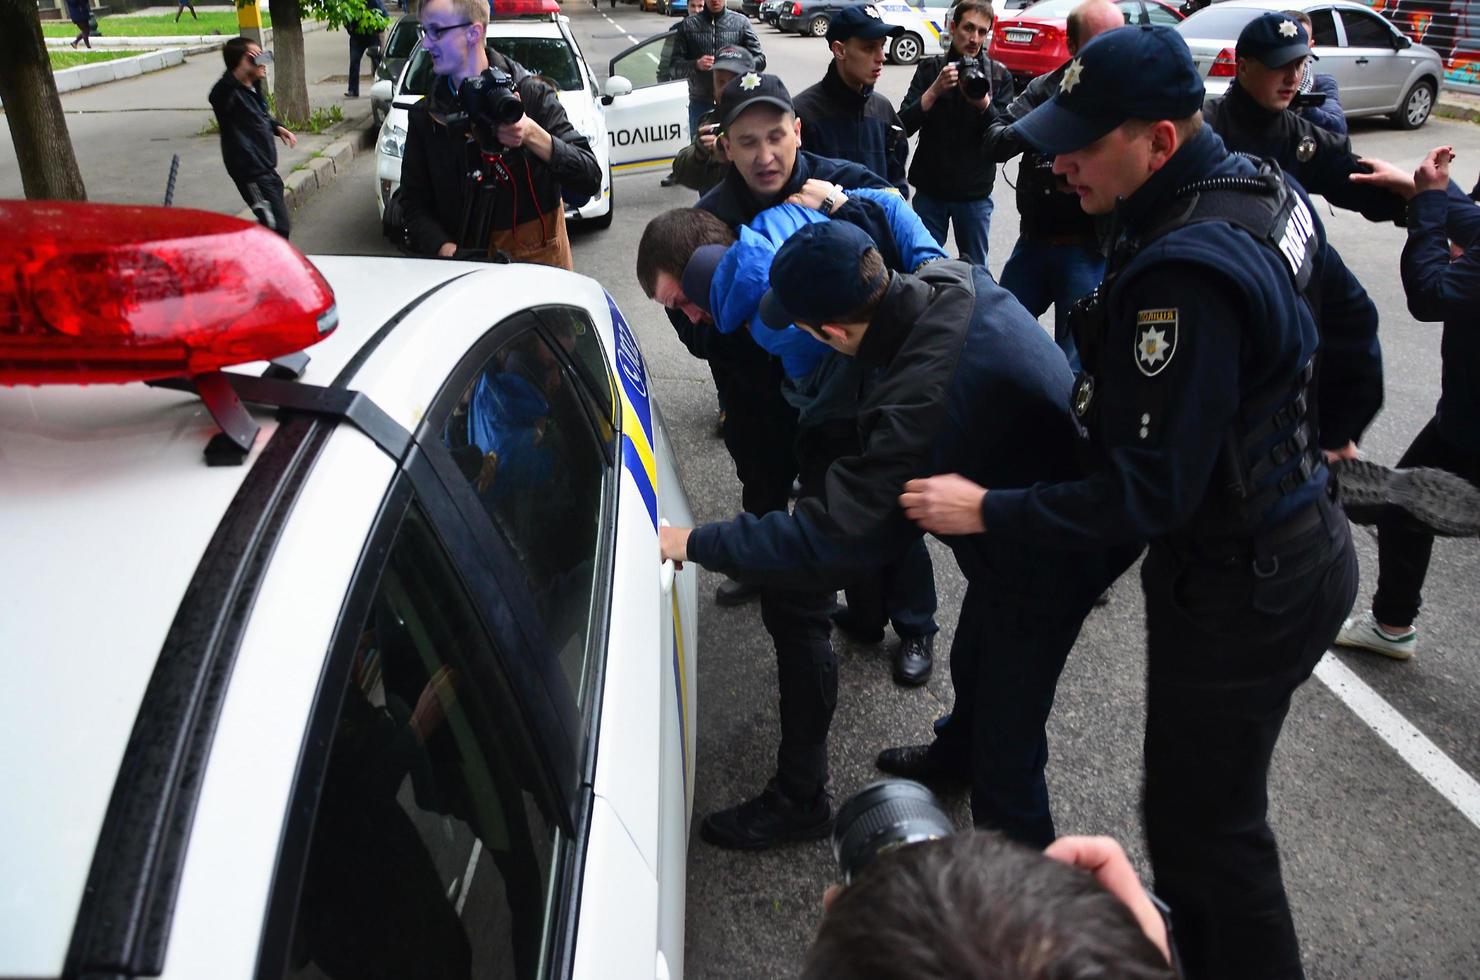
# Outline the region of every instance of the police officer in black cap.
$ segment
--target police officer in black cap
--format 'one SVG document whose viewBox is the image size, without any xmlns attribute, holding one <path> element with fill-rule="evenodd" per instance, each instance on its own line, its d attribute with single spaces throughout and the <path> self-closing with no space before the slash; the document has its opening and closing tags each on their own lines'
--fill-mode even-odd
<svg viewBox="0 0 1480 980">
<path fill-rule="evenodd" d="M 1151 540 L 1142 571 L 1148 626 L 1148 711 L 1145 740 L 1145 822 L 1157 893 L 1170 903 L 1188 977 L 1269 978 L 1302 976 L 1299 948 L 1267 819 L 1267 769 L 1293 693 L 1329 646 L 1357 589 L 1356 563 L 1346 518 L 1328 492 L 1329 471 L 1313 444 L 1307 389 L 1317 327 L 1303 294 L 1317 273 L 1323 231 L 1303 194 L 1273 168 L 1230 153 L 1202 119 L 1203 82 L 1180 35 L 1167 27 L 1137 26 L 1109 31 L 1080 49 L 1054 98 L 1015 124 L 1024 139 L 1049 155 L 1089 213 L 1112 213 L 1116 230 L 1105 280 L 1073 316 L 1085 369 L 1075 380 L 1072 406 L 1098 463 L 1089 479 L 1019 490 L 988 489 L 957 475 L 910 483 L 902 501 L 908 513 L 937 534 L 979 531 L 1036 546 L 1100 545 L 1138 536 Z"/>
<path fill-rule="evenodd" d="M 751 580 L 802 589 L 837 588 L 919 546 L 921 531 L 904 518 L 896 500 L 908 479 L 955 469 L 998 486 L 1027 487 L 1039 482 L 1072 479 L 1080 473 L 1068 400 L 1071 378 L 1064 357 L 1032 317 L 979 266 L 950 260 L 927 264 L 912 274 L 890 273 L 872 238 L 848 221 L 811 224 L 792 234 L 776 254 L 759 316 L 770 328 L 795 323 L 837 351 L 883 372 L 858 408 L 859 451 L 831 462 L 822 495 L 800 500 L 794 514 L 779 512 L 698 527 L 660 529 L 664 555 Z M 879 758 L 880 769 L 915 778 L 939 776 L 971 779 L 974 820 L 1040 848 L 1056 838 L 1044 775 L 1047 753 L 1045 727 L 1060 670 L 1095 599 L 1135 559 L 1138 544 L 1091 552 L 1051 546 L 1022 547 L 1001 537 L 978 534 L 946 537 L 969 584 L 950 655 L 955 708 L 931 745 L 887 749 Z M 779 779 L 756 801 L 705 818 L 706 838 L 718 831 L 733 840 L 738 826 L 765 827 L 771 840 L 824 834 L 831 811 L 820 787 L 803 799 Z"/>
</svg>

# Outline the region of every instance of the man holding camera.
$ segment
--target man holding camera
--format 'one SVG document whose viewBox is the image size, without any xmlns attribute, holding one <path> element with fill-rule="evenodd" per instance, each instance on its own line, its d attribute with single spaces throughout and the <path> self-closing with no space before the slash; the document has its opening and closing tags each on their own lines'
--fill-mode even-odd
<svg viewBox="0 0 1480 980">
<path fill-rule="evenodd" d="M 413 251 L 435 257 L 497 256 L 572 269 L 572 259 L 564 218 L 564 196 L 587 199 L 600 191 L 601 174 L 593 151 L 569 121 L 553 88 L 485 46 L 490 11 L 487 0 L 425 0 L 419 13 L 422 44 L 431 57 L 435 75 L 430 93 L 410 111 L 401 185 L 408 241 Z"/>
<path fill-rule="evenodd" d="M 905 166 L 909 150 L 905 129 L 889 100 L 874 90 L 884 63 L 884 38 L 900 36 L 905 29 L 885 23 L 874 6 L 860 3 L 843 8 L 832 20 L 825 35 L 832 59 L 822 80 L 795 96 L 795 110 L 802 123 L 802 146 L 816 155 L 854 162 L 883 177 L 908 199 Z"/>
<path fill-rule="evenodd" d="M 986 267 L 996 165 L 986 151 L 985 139 L 990 122 L 1012 101 L 1014 87 L 1009 71 L 984 53 L 995 16 L 988 0 L 962 0 L 952 8 L 948 25 L 950 48 L 945 54 L 921 60 L 899 112 L 907 134 L 920 134 L 908 181 L 917 189 L 913 207 L 942 247 L 952 223 L 961 259 Z"/>
</svg>

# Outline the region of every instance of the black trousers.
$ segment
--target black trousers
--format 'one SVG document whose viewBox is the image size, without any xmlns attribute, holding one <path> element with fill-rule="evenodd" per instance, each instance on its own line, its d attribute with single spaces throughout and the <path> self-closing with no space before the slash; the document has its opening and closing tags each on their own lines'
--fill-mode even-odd
<svg viewBox="0 0 1480 980">
<path fill-rule="evenodd" d="M 255 215 L 260 224 L 280 234 L 285 239 L 289 237 L 290 227 L 289 214 L 285 199 L 284 187 L 281 177 L 275 172 L 248 179 L 234 179 L 240 193 Z"/>
<path fill-rule="evenodd" d="M 377 69 L 381 60 L 381 49 L 378 35 L 361 35 L 352 33 L 349 37 L 349 66 L 347 88 L 347 94 L 355 98 L 359 95 L 360 67 L 363 57 L 367 52 L 370 56 L 372 78 Z"/>
<path fill-rule="evenodd" d="M 1379 623 L 1390 626 L 1409 626 L 1414 622 L 1421 605 L 1421 591 L 1431 558 L 1433 535 L 1415 522 L 1397 516 L 1378 525 L 1379 561 L 1378 584 L 1371 611 Z M 1462 449 L 1442 438 L 1436 417 L 1428 423 L 1405 452 L 1398 464 L 1398 468 L 1433 467 L 1452 472 L 1480 488 L 1480 453 Z"/>
<path fill-rule="evenodd" d="M 1267 779 L 1270 760 L 1295 689 L 1306 679 L 1335 636 L 1356 595 L 1358 579 L 1349 526 L 1339 506 L 1321 500 L 1315 526 L 1263 555 L 1257 568 L 1249 555 L 1219 558 L 1176 550 L 1164 541 L 1153 544 L 1142 569 L 1148 625 L 1148 711 L 1145 739 L 1144 816 L 1156 891 L 1172 908 L 1175 935 L 1189 980 L 1302 977 L 1297 938 L 1282 881 L 1276 840 L 1267 820 Z"/>
</svg>

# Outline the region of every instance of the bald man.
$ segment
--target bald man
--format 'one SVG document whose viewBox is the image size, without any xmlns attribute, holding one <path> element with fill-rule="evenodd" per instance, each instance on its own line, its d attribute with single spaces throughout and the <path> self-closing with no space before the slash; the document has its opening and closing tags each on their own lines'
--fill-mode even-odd
<svg viewBox="0 0 1480 980">
<path fill-rule="evenodd" d="M 1055 342 L 1063 349 L 1073 370 L 1079 370 L 1079 358 L 1065 318 L 1075 300 L 1092 291 L 1101 282 L 1105 266 L 1094 219 L 1080 208 L 1078 198 L 1051 170 L 1052 159 L 1038 153 L 1010 131 L 1010 125 L 1058 93 L 1068 61 L 1056 70 L 1033 80 L 988 129 L 986 144 L 990 160 L 1003 163 L 1022 153 L 1016 190 L 1021 234 L 999 280 L 1035 318 L 1042 315 L 1051 304 L 1055 311 Z M 1070 12 L 1067 24 L 1067 43 L 1070 59 L 1093 37 L 1127 23 L 1122 11 L 1108 0 L 1086 0 Z"/>
</svg>

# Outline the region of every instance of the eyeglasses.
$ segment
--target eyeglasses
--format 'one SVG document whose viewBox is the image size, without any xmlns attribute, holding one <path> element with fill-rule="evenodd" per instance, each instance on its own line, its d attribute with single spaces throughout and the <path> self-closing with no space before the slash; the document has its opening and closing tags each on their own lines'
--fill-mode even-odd
<svg viewBox="0 0 1480 980">
<path fill-rule="evenodd" d="M 417 28 L 417 33 L 419 37 L 425 38 L 429 37 L 433 42 L 440 41 L 445 34 L 456 29 L 472 26 L 472 22 L 463 22 L 456 24 L 443 26 L 439 25 L 429 25 L 418 23 Z"/>
</svg>

